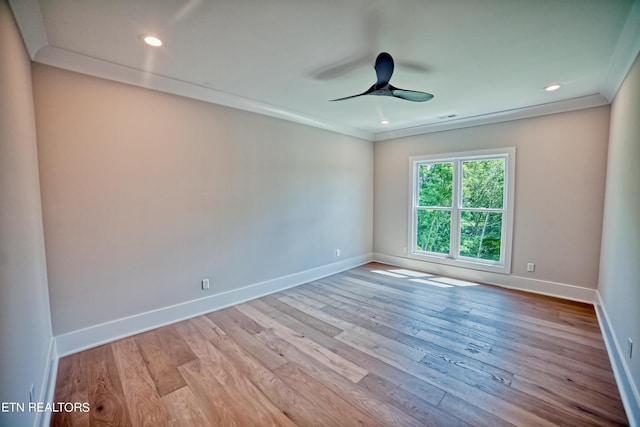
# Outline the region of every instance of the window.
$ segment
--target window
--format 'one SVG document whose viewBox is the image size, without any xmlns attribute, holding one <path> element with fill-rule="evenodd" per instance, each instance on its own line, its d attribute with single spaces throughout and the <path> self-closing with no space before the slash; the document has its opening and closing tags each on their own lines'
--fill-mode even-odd
<svg viewBox="0 0 640 427">
<path fill-rule="evenodd" d="M 448 155 L 411 157 L 411 182 L 410 257 L 447 264 L 510 274 L 511 241 L 513 217 L 513 180 L 515 164 L 515 148 Z"/>
</svg>

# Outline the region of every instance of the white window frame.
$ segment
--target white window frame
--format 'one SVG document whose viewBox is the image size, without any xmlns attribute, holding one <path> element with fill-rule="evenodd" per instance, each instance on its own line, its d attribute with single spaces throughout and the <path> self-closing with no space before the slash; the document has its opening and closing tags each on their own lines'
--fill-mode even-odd
<svg viewBox="0 0 640 427">
<path fill-rule="evenodd" d="M 408 258 L 460 267 L 505 274 L 511 274 L 511 261 L 514 209 L 515 177 L 515 147 L 503 148 L 443 154 L 412 156 L 409 160 L 409 219 Z M 421 163 L 453 162 L 453 199 L 451 213 L 450 254 L 441 254 L 417 250 L 418 177 L 418 168 Z M 492 159 L 503 158 L 505 162 L 504 197 L 502 209 L 478 209 L 462 208 L 462 162 L 467 161 Z M 502 212 L 503 218 L 500 261 L 490 261 L 458 256 L 459 250 L 460 215 L 462 210 L 467 211 L 478 210 L 492 212 Z"/>
</svg>

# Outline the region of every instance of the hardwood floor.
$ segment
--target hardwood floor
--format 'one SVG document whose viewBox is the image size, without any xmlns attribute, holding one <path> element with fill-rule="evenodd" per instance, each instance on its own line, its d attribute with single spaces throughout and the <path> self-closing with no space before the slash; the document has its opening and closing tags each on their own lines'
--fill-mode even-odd
<svg viewBox="0 0 640 427">
<path fill-rule="evenodd" d="M 246 426 L 467 426 L 628 425 L 597 322 L 593 306 L 434 276 L 416 277 L 415 273 L 379 264 L 368 265 L 256 300 L 77 353 L 60 360 L 55 395 L 56 402 L 90 402 L 90 413 L 54 413 L 51 425 Z"/>
</svg>

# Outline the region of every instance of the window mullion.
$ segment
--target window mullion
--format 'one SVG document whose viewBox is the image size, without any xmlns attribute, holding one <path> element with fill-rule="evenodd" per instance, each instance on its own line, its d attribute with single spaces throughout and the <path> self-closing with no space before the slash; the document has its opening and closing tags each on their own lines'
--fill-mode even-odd
<svg viewBox="0 0 640 427">
<path fill-rule="evenodd" d="M 451 222 L 450 239 L 450 250 L 449 257 L 456 259 L 459 257 L 460 227 L 460 213 L 462 189 L 461 185 L 462 179 L 462 169 L 460 160 L 453 160 L 453 185 Z"/>
</svg>

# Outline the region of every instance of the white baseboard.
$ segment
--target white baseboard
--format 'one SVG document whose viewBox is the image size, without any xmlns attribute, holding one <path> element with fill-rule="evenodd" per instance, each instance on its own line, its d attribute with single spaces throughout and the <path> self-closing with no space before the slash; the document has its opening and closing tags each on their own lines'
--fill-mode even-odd
<svg viewBox="0 0 640 427">
<path fill-rule="evenodd" d="M 278 278 L 273 279 L 207 297 L 178 304 L 115 320 L 60 335 L 55 337 L 58 357 L 61 357 L 146 331 L 257 298 L 334 274 L 368 263 L 372 260 L 372 253 L 365 254 Z"/>
<path fill-rule="evenodd" d="M 58 360 L 55 337 L 52 337 L 49 348 L 46 361 L 46 366 L 38 396 L 37 402 L 53 402 L 56 380 L 57 376 Z M 37 412 L 34 422 L 34 426 L 50 426 L 51 412 L 44 411 L 46 412 Z"/>
<path fill-rule="evenodd" d="M 374 261 L 400 267 L 416 269 L 438 274 L 469 280 L 474 280 L 494 285 L 594 304 L 606 346 L 629 422 L 632 427 L 640 425 L 640 395 L 635 385 L 631 380 L 631 374 L 618 341 L 612 332 L 606 311 L 596 290 L 565 284 L 447 266 L 378 253 L 359 256 L 251 285 L 238 289 L 108 322 L 54 337 L 49 350 L 48 364 L 40 394 L 40 401 L 53 402 L 57 372 L 58 358 L 146 331 L 267 295 L 331 275 Z M 49 426 L 51 414 L 45 413 L 36 419 L 36 426 Z"/>
<path fill-rule="evenodd" d="M 375 261 L 401 267 L 416 269 L 436 274 L 494 285 L 507 288 L 519 290 L 581 302 L 595 303 L 595 289 L 560 283 L 534 279 L 518 276 L 474 270 L 441 264 L 437 264 L 408 258 L 378 253 L 374 253 L 373 257 Z"/>
<path fill-rule="evenodd" d="M 625 355 L 619 342 L 611 327 L 608 315 L 599 293 L 596 290 L 596 301 L 594 305 L 596 310 L 597 316 L 617 384 L 630 426 L 640 426 L 640 394 L 638 389 L 632 379 L 631 371 L 626 361 Z"/>
</svg>

